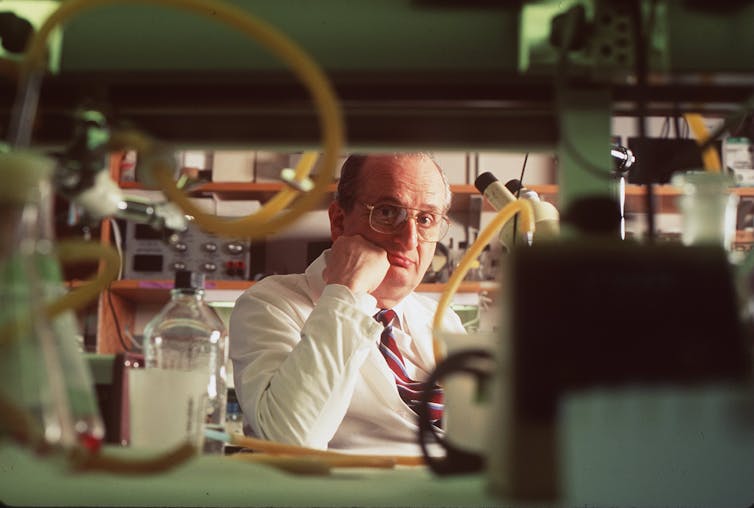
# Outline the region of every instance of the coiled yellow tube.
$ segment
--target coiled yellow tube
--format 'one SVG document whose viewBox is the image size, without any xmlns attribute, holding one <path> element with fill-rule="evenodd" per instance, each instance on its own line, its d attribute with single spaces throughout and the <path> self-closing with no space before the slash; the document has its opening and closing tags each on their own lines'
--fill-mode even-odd
<svg viewBox="0 0 754 508">
<path fill-rule="evenodd" d="M 70 291 L 47 306 L 46 311 L 49 317 L 53 317 L 68 309 L 77 310 L 82 308 L 96 297 L 114 280 L 118 277 L 121 261 L 118 252 L 111 247 L 94 242 L 89 242 L 74 240 L 66 240 L 56 243 L 56 254 L 62 263 L 91 260 L 101 260 L 102 263 L 98 274 L 93 280 Z"/>
<path fill-rule="evenodd" d="M 94 7 L 120 3 L 132 4 L 136 1 L 164 5 L 190 11 L 219 21 L 249 36 L 285 62 L 308 89 L 319 114 L 323 145 L 322 168 L 318 173 L 312 190 L 303 195 L 295 207 L 283 214 L 278 214 L 298 193 L 292 190 L 285 190 L 264 209 L 246 220 L 225 220 L 205 213 L 192 204 L 186 195 L 176 187 L 172 177 L 172 170 L 165 162 L 155 161 L 152 165 L 155 179 L 167 197 L 178 205 L 184 212 L 193 216 L 199 226 L 210 232 L 225 236 L 254 238 L 282 230 L 316 205 L 327 192 L 327 185 L 333 181 L 338 158 L 342 150 L 344 131 L 340 106 L 331 86 L 324 74 L 309 56 L 289 39 L 267 24 L 253 17 L 245 10 L 219 2 L 207 0 L 69 0 L 61 5 L 44 23 L 31 41 L 22 66 L 22 72 L 25 76 L 44 67 L 45 42 L 53 29 L 81 11 Z M 297 167 L 296 180 L 303 181 L 313 165 L 313 154 L 308 154 Z"/>
<path fill-rule="evenodd" d="M 102 264 L 98 274 L 93 280 L 67 293 L 46 305 L 45 310 L 47 317 L 51 319 L 68 310 L 77 310 L 82 308 L 95 298 L 118 276 L 120 264 L 119 254 L 111 247 L 97 243 L 71 240 L 61 242 L 56 245 L 57 255 L 62 262 L 101 260 Z M 13 321 L 4 323 L 0 329 L 0 343 L 16 339 L 16 334 L 11 332 L 11 329 L 20 330 L 26 330 L 26 323 Z"/>
<path fill-rule="evenodd" d="M 509 220 L 514 217 L 516 213 L 521 212 L 522 219 L 520 223 L 521 231 L 532 237 L 535 228 L 534 221 L 535 221 L 533 208 L 527 199 L 518 199 L 503 207 L 495 216 L 491 222 L 481 231 L 477 239 L 468 249 L 453 272 L 439 300 L 433 322 L 433 349 L 436 365 L 445 357 L 444 344 L 440 336 L 443 316 L 452 298 L 466 274 L 483 249 Z"/>
</svg>

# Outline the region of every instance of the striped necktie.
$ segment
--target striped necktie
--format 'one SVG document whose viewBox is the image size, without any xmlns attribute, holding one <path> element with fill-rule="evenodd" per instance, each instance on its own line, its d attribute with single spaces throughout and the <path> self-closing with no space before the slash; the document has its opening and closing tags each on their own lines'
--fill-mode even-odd
<svg viewBox="0 0 754 508">
<path fill-rule="evenodd" d="M 425 385 L 421 382 L 414 381 L 407 375 L 403 357 L 398 348 L 393 332 L 392 322 L 397 314 L 391 309 L 383 309 L 373 317 L 385 327 L 382 333 L 379 347 L 394 375 L 399 394 L 403 401 L 416 413 L 417 411 Z M 442 390 L 439 386 L 435 385 L 430 396 L 429 408 L 429 417 L 435 425 L 439 426 L 443 409 L 443 395 Z"/>
</svg>

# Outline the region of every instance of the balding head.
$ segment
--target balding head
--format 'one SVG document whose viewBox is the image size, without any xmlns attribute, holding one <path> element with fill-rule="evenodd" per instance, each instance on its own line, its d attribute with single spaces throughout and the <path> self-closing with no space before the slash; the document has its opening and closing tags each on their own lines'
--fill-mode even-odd
<svg viewBox="0 0 754 508">
<path fill-rule="evenodd" d="M 451 192 L 445 173 L 429 154 L 424 152 L 407 152 L 403 153 L 352 154 L 348 157 L 343 165 L 338 185 L 336 199 L 339 205 L 347 212 L 353 209 L 359 191 L 362 170 L 369 165 L 400 165 L 407 162 L 426 159 L 432 161 L 443 181 L 446 192 L 444 214 L 450 208 L 451 200 Z"/>
</svg>

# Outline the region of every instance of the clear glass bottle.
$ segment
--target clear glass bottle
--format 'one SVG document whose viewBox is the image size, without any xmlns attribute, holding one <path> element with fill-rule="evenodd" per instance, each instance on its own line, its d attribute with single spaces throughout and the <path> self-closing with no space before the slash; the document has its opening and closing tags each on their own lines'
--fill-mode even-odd
<svg viewBox="0 0 754 508">
<path fill-rule="evenodd" d="M 228 334 L 224 324 L 215 311 L 204 299 L 204 275 L 184 270 L 176 271 L 174 288 L 171 292 L 171 299 L 147 325 L 144 330 L 145 369 L 159 368 L 189 371 L 205 371 L 207 378 L 205 428 L 225 432 L 227 389 Z M 223 453 L 223 443 L 212 440 L 204 440 L 203 453 Z"/>
</svg>

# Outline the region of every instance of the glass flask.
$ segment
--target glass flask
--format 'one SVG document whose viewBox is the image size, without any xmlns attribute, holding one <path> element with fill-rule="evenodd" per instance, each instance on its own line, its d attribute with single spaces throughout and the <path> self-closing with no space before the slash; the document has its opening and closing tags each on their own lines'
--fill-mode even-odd
<svg viewBox="0 0 754 508">
<path fill-rule="evenodd" d="M 0 192 L 0 206 L 2 210 L 2 238 L 0 256 L 0 291 L 4 302 L 0 309 L 0 370 L 3 376 L 2 395 L 8 402 L 27 413 L 32 435 L 40 436 L 40 442 L 34 443 L 39 448 L 50 445 L 68 448 L 81 444 L 93 452 L 98 449 L 104 436 L 104 428 L 98 407 L 91 375 L 77 344 L 77 320 L 71 309 L 51 318 L 47 317 L 46 306 L 65 292 L 58 260 L 55 254 L 52 194 L 49 177 L 55 164 L 52 160 L 30 153 L 0 153 L 0 169 L 6 177 L 7 184 Z"/>
<path fill-rule="evenodd" d="M 169 369 L 205 373 L 207 379 L 203 428 L 225 432 L 227 393 L 227 380 L 226 365 L 228 357 L 228 335 L 225 325 L 214 309 L 207 304 L 204 297 L 204 275 L 184 270 L 177 270 L 175 277 L 175 283 L 170 300 L 163 308 L 146 326 L 144 332 L 145 369 Z M 204 453 L 223 453 L 224 447 L 222 442 L 203 439 L 203 434 L 196 442 L 201 445 Z"/>
</svg>

